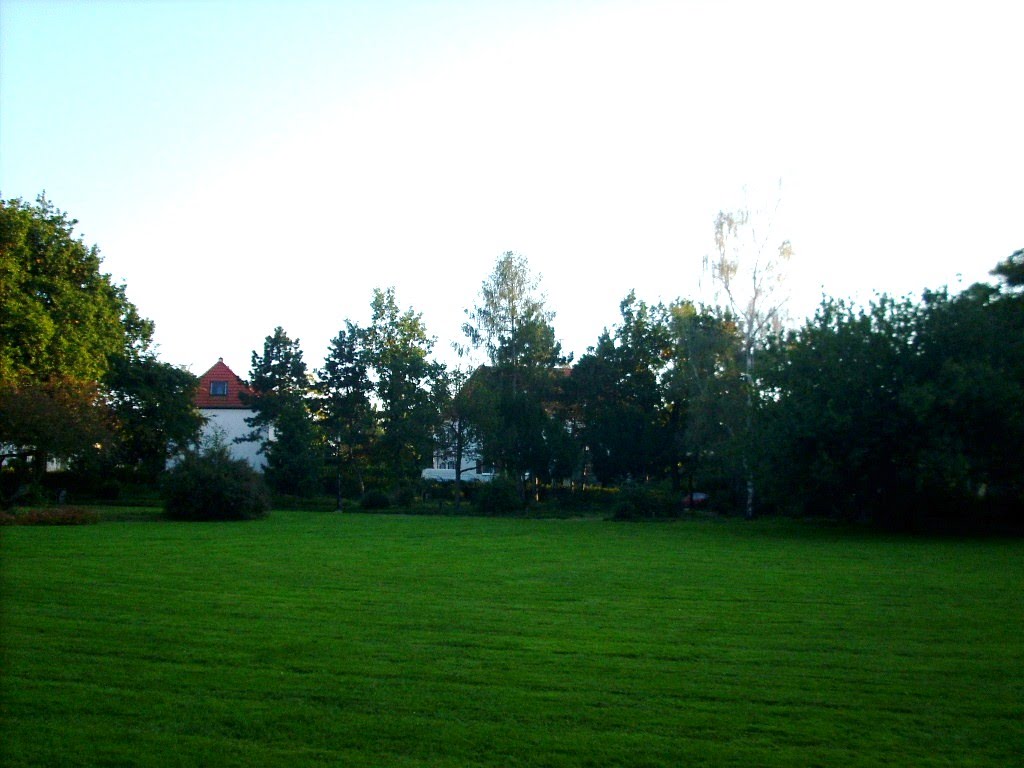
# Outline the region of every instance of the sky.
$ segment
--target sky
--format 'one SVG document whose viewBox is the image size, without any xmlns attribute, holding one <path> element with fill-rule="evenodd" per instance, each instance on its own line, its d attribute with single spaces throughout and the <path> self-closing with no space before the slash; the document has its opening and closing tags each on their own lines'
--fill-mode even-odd
<svg viewBox="0 0 1024 768">
<path fill-rule="evenodd" d="M 562 348 L 579 356 L 619 319 L 619 303 L 630 290 L 649 303 L 707 296 L 701 264 L 712 251 L 715 213 L 744 206 L 764 211 L 771 237 L 792 242 L 789 307 L 795 323 L 812 311 L 823 294 L 865 302 L 876 292 L 902 295 L 989 279 L 988 270 L 1024 244 L 1024 70 L 1018 51 L 1024 4 L 1013 2 L 762 2 L 731 0 L 315 2 L 311 0 L 4 0 L 0 5 L 0 197 L 33 200 L 40 192 L 79 221 L 76 231 L 101 250 L 103 265 L 144 315 L 155 321 L 159 357 L 200 375 L 220 358 L 245 378 L 252 354 L 277 325 L 300 340 L 308 366 L 315 369 L 346 319 L 365 324 L 374 288 L 394 287 L 399 305 L 420 313 L 444 360 L 496 259 L 507 250 L 522 254 L 540 279 Z"/>
</svg>

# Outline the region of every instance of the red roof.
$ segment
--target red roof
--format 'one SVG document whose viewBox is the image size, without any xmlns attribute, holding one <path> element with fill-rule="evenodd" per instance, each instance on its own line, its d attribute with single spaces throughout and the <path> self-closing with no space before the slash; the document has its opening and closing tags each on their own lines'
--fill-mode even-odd
<svg viewBox="0 0 1024 768">
<path fill-rule="evenodd" d="M 242 393 L 253 394 L 253 390 L 241 379 L 220 359 L 216 364 L 200 377 L 195 399 L 196 406 L 201 409 L 246 409 L 250 407 L 242 402 L 239 396 Z"/>
</svg>

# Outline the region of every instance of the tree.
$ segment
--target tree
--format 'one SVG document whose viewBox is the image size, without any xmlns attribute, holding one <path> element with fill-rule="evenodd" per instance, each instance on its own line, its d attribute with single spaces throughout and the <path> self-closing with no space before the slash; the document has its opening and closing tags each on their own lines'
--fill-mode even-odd
<svg viewBox="0 0 1024 768">
<path fill-rule="evenodd" d="M 456 510 L 461 505 L 463 461 L 467 448 L 477 442 L 472 421 L 472 396 L 471 371 L 459 368 L 446 368 L 439 371 L 434 384 L 434 399 L 437 404 L 439 416 L 439 423 L 435 434 L 436 448 L 444 454 L 453 458 L 455 467 L 454 494 Z"/>
<path fill-rule="evenodd" d="M 109 370 L 104 378 L 105 400 L 115 417 L 117 438 L 114 458 L 119 465 L 136 469 L 145 479 L 153 480 L 163 471 L 169 458 L 197 444 L 204 420 L 195 405 L 196 377 L 186 370 L 160 361 L 151 353 L 137 356 L 117 355 L 111 359 Z"/>
<path fill-rule="evenodd" d="M 1019 449 L 1024 437 L 1024 316 L 1018 294 L 988 285 L 974 285 L 957 295 L 927 290 L 919 302 L 881 297 L 862 310 L 834 300 L 825 300 L 812 321 L 771 343 L 758 364 L 758 376 L 766 386 L 757 421 L 762 458 L 760 476 L 766 498 L 780 509 L 806 514 L 824 514 L 868 519 L 904 527 L 932 524 L 976 525 L 994 517 L 1018 525 L 1024 521 L 1024 466 Z"/>
<path fill-rule="evenodd" d="M 315 490 L 319 473 L 319 460 L 316 447 L 317 438 L 306 400 L 311 388 L 298 339 L 293 342 L 279 325 L 265 340 L 262 355 L 252 352 L 251 383 L 254 395 L 242 395 L 243 399 L 256 413 L 245 421 L 253 430 L 248 439 L 261 441 L 261 450 L 267 457 L 266 477 L 269 483 L 279 493 L 309 495 Z"/>
<path fill-rule="evenodd" d="M 0 426 L 0 444 L 13 447 L 3 456 L 32 454 L 35 471 L 42 473 L 48 456 L 68 458 L 107 444 L 112 424 L 105 410 L 102 383 L 115 357 L 136 357 L 146 352 L 154 329 L 127 298 L 124 287 L 113 283 L 109 274 L 102 273 L 98 248 L 86 246 L 73 232 L 76 223 L 41 195 L 33 206 L 19 199 L 0 201 L 0 409 L 5 415 Z"/>
<path fill-rule="evenodd" d="M 670 448 L 663 376 L 669 357 L 670 342 L 666 310 L 663 305 L 649 306 L 631 291 L 620 304 L 621 322 L 613 331 L 605 330 L 599 337 L 596 345 L 580 358 L 573 370 L 575 396 L 578 400 L 581 437 L 588 449 L 593 470 L 602 483 L 631 479 L 638 480 L 662 475 Z"/>
<path fill-rule="evenodd" d="M 742 347 L 743 382 L 748 389 L 745 436 L 740 437 L 743 471 L 747 478 L 745 511 L 748 518 L 754 515 L 754 481 L 749 457 L 754 396 L 753 368 L 755 352 L 771 335 L 781 332 L 787 298 L 785 280 L 788 264 L 793 252 L 790 240 L 778 240 L 773 231 L 774 213 L 753 212 L 746 206 L 733 211 L 720 211 L 715 218 L 714 227 L 715 253 L 705 259 L 705 269 L 710 273 L 715 289 L 715 300 L 736 323 Z"/>
<path fill-rule="evenodd" d="M 372 385 L 369 379 L 365 357 L 365 331 L 347 320 L 346 325 L 331 342 L 324 366 L 317 374 L 315 387 L 317 417 L 335 465 L 336 504 L 338 509 L 342 508 L 343 489 L 346 472 L 354 473 L 361 497 L 365 492 L 365 466 L 374 430 L 374 411 L 371 401 Z"/>
<path fill-rule="evenodd" d="M 1018 249 L 1005 260 L 1001 262 L 990 273 L 1002 279 L 1007 289 L 1012 290 L 1019 291 L 1024 288 L 1024 249 Z"/>
<path fill-rule="evenodd" d="M 527 259 L 510 251 L 499 257 L 491 274 L 482 285 L 477 305 L 468 314 L 463 330 L 471 346 L 484 352 L 490 364 L 490 369 L 479 377 L 479 393 L 486 396 L 495 406 L 487 419 L 478 422 L 485 459 L 513 475 L 521 485 L 526 472 L 537 478 L 550 476 L 552 455 L 544 432 L 551 434 L 549 406 L 555 395 L 555 369 L 569 361 L 562 354 L 551 324 L 554 314 L 545 308 L 543 295 L 539 291 L 539 279 L 531 274 Z"/>
<path fill-rule="evenodd" d="M 410 308 L 403 311 L 399 309 L 393 287 L 386 290 L 376 289 L 371 303 L 372 319 L 364 335 L 364 359 L 371 376 L 378 405 L 381 434 L 377 446 L 378 457 L 394 481 L 414 478 L 431 456 L 433 448 L 433 434 L 438 423 L 438 413 L 432 398 L 433 381 L 439 374 L 439 366 L 429 359 L 435 339 L 429 337 L 421 315 Z"/>
<path fill-rule="evenodd" d="M 689 490 L 693 494 L 695 473 L 712 465 L 716 468 L 716 480 L 721 483 L 722 475 L 734 475 L 738 452 L 740 466 L 744 457 L 742 446 L 748 438 L 750 409 L 748 380 L 742 366 L 742 345 L 737 326 L 730 314 L 689 301 L 678 300 L 669 309 L 671 364 L 666 374 L 665 396 L 669 412 L 672 451 L 671 468 L 674 488 L 679 486 L 678 467 L 686 466 Z"/>
</svg>

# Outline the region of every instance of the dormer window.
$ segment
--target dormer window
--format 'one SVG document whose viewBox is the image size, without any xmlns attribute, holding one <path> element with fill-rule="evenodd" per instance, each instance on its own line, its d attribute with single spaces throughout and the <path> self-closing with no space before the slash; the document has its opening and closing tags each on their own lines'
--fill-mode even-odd
<svg viewBox="0 0 1024 768">
<path fill-rule="evenodd" d="M 219 396 L 226 397 L 228 393 L 228 381 L 212 381 L 210 384 L 210 396 Z"/>
</svg>

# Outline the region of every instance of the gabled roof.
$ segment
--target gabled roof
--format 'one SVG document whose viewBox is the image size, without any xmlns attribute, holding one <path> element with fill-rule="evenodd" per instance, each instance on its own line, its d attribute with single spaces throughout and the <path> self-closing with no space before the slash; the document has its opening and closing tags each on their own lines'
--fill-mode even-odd
<svg viewBox="0 0 1024 768">
<path fill-rule="evenodd" d="M 247 409 L 251 408 L 240 400 L 240 393 L 252 395 L 254 391 L 226 365 L 221 357 L 218 362 L 199 378 L 199 385 L 196 392 L 195 403 L 199 409 Z"/>
</svg>

